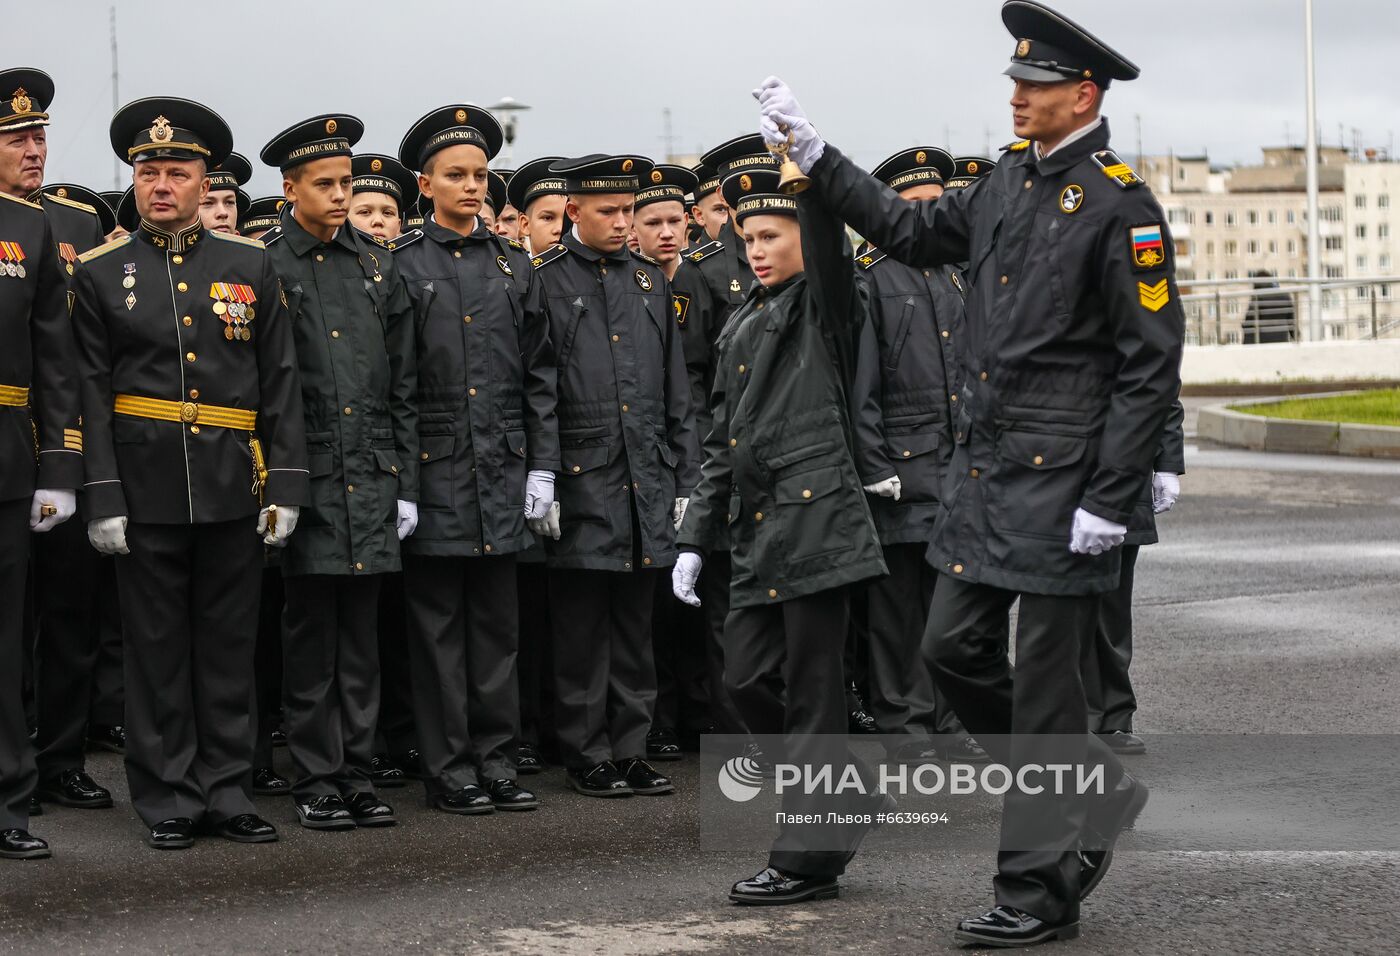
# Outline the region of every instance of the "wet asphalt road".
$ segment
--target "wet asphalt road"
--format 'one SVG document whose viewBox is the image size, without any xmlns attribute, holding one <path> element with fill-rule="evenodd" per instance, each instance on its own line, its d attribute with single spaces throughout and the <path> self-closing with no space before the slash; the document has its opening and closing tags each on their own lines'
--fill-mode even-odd
<svg viewBox="0 0 1400 956">
<path fill-rule="evenodd" d="M 94 756 L 89 770 L 117 793 L 118 807 L 108 811 L 51 810 L 33 826 L 56 847 L 53 861 L 0 864 L 0 945 L 6 952 L 497 952 L 502 954 L 952 952 L 951 926 L 989 906 L 992 859 L 988 852 L 865 852 L 848 871 L 839 901 L 761 911 L 731 907 L 723 897 L 729 883 L 760 869 L 765 853 L 717 854 L 698 846 L 695 761 L 670 764 L 681 790 L 675 797 L 596 801 L 566 793 L 557 771 L 529 779 L 545 806 L 536 813 L 465 819 L 427 812 L 415 790 L 385 791 L 404 821 L 394 830 L 321 835 L 297 828 L 289 802 L 260 798 L 260 809 L 283 829 L 279 844 L 247 847 L 206 839 L 190 852 L 161 854 L 142 846 L 117 757 Z M 1164 542 L 1143 552 L 1138 574 L 1138 729 L 1145 732 L 1400 733 L 1400 464 L 1192 450 L 1182 504 L 1163 522 Z M 1083 938 L 1042 951 L 1071 953 L 1394 953 L 1399 945 L 1400 853 L 1166 852 L 1123 853 L 1109 878 L 1083 909 Z M 1139 828 L 1151 829 L 1151 807 Z"/>
</svg>

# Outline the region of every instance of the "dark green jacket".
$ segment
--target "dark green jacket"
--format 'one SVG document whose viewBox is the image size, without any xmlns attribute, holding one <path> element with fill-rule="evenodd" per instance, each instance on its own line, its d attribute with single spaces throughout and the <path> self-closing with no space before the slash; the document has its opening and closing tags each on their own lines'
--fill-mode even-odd
<svg viewBox="0 0 1400 956">
<path fill-rule="evenodd" d="M 701 482 L 693 496 L 678 540 L 682 548 L 707 553 L 718 548 L 727 525 L 732 551 L 731 607 L 775 604 L 887 573 L 871 514 L 854 464 L 848 401 L 857 337 L 865 316 L 862 298 L 856 294 L 854 268 L 842 225 L 818 204 L 800 199 L 806 272 L 770 289 L 756 284 L 722 333 L 712 408 L 716 421 L 707 442 Z"/>
<path fill-rule="evenodd" d="M 416 387 L 413 309 L 391 253 L 344 225 L 330 242 L 322 242 L 296 223 L 289 204 L 283 211 L 281 226 L 263 236 L 287 297 L 301 378 L 311 495 L 285 551 L 283 575 L 379 573 L 400 570 L 400 549 L 396 531 L 398 500 L 417 501 L 418 430 L 413 398 Z"/>
</svg>

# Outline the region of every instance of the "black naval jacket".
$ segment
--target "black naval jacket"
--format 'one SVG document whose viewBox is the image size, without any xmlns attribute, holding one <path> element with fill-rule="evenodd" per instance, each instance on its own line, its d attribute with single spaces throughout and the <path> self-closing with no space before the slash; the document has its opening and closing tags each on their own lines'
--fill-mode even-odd
<svg viewBox="0 0 1400 956">
<path fill-rule="evenodd" d="M 83 442 L 80 430 L 79 394 L 67 295 L 50 222 L 38 205 L 0 193 L 0 304 L 0 381 L 10 400 L 0 406 L 0 502 L 29 498 L 37 488 L 79 490 L 83 480 Z M 12 390 L 28 390 L 28 404 L 10 404 L 20 399 Z"/>
<path fill-rule="evenodd" d="M 97 212 L 89 205 L 45 193 L 41 190 L 29 198 L 41 206 L 52 224 L 55 242 L 71 288 L 71 277 L 75 274 L 77 256 L 103 244 L 105 239 Z"/>
<path fill-rule="evenodd" d="M 756 283 L 722 334 L 713 404 L 715 426 L 706 441 L 706 460 L 678 539 L 683 549 L 709 553 L 719 547 L 726 525 L 731 542 L 731 608 L 768 605 L 886 574 L 880 544 L 854 462 L 848 401 L 857 337 L 866 317 L 843 227 L 823 206 L 803 197 L 799 202 L 806 272 L 770 289 Z"/>
<path fill-rule="evenodd" d="M 85 519 L 90 520 L 124 515 L 141 524 L 194 524 L 230 521 L 259 513 L 251 439 L 259 437 L 268 471 L 264 503 L 300 506 L 307 497 L 307 471 L 300 391 L 291 329 L 272 262 L 261 242 L 204 230 L 198 222 L 176 234 L 142 223 L 137 232 L 80 255 L 75 273 L 74 327 L 81 373 L 86 451 Z M 114 397 L 121 394 L 188 404 L 192 413 L 202 404 L 257 412 L 255 432 L 182 421 L 165 421 L 114 413 Z M 250 335 L 229 337 L 227 302 L 219 314 L 218 285 L 243 287 L 254 316 L 242 325 Z"/>
<path fill-rule="evenodd" d="M 993 586 L 1034 593 L 1088 595 L 1117 587 L 1120 549 L 1096 556 L 1070 553 L 1072 514 L 1079 507 L 1108 520 L 1127 525 L 1150 474 L 1170 405 L 1178 393 L 1184 320 L 1174 279 L 1172 247 L 1161 208 L 1146 185 L 1108 150 L 1109 131 L 1106 123 L 1039 162 L 1030 143 L 1016 144 L 986 178 L 934 201 L 910 203 L 859 169 L 830 144 L 811 172 L 815 191 L 833 210 L 896 259 L 920 267 L 967 261 L 970 286 L 967 309 L 969 369 L 954 427 L 956 451 L 929 560 L 941 571 Z"/>
<path fill-rule="evenodd" d="M 1184 445 L 1184 410 L 1179 400 L 1171 405 L 1153 466 L 1152 472 L 1168 472 L 1178 475 L 1185 474 Z M 1151 489 L 1151 474 L 1149 474 L 1130 520 L 1127 524 L 1128 530 L 1125 539 L 1125 545 L 1149 545 L 1157 543 L 1159 539 L 1153 507 Z"/>
<path fill-rule="evenodd" d="M 555 373 L 541 286 L 521 245 L 486 229 L 482 223 L 467 237 L 428 219 L 422 229 L 393 241 L 395 263 L 404 277 L 415 312 L 420 459 L 418 528 L 403 546 L 412 553 L 433 556 L 501 555 L 524 551 L 536 540 L 526 529 L 523 508 L 527 470 L 560 470 Z"/>
<path fill-rule="evenodd" d="M 869 501 L 882 544 L 927 544 L 931 538 L 943 481 L 954 448 L 951 399 L 962 385 L 957 351 L 964 337 L 963 309 L 966 281 L 953 265 L 919 269 L 897 262 L 879 249 L 870 249 L 857 258 L 863 292 L 869 299 L 871 320 L 862 327 L 852 397 L 857 467 L 863 484 L 870 485 L 898 476 L 902 487 L 899 501 L 871 494 Z"/>
<path fill-rule="evenodd" d="M 285 290 L 300 372 L 310 484 L 309 502 L 283 554 L 283 575 L 384 573 L 401 569 L 397 526 L 397 500 L 417 501 L 418 450 L 412 305 L 391 253 L 346 225 L 324 243 L 295 222 L 290 204 L 283 209 L 280 225 L 262 237 Z"/>
<path fill-rule="evenodd" d="M 651 260 L 622 249 L 608 256 L 595 251 L 567 232 L 561 243 L 532 259 L 546 296 L 552 349 L 558 377 L 558 415 L 561 467 L 554 491 L 560 506 L 561 540 L 545 540 L 549 567 L 634 571 L 634 533 L 639 544 L 641 565 L 653 568 L 671 565 L 675 558 L 674 498 L 688 497 L 699 478 L 698 449 L 680 340 L 672 317 L 673 301 L 663 270 Z"/>
</svg>

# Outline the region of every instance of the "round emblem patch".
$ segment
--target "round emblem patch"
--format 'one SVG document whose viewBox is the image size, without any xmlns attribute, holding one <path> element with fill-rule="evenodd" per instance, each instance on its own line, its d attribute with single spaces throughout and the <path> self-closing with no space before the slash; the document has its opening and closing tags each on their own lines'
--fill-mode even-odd
<svg viewBox="0 0 1400 956">
<path fill-rule="evenodd" d="M 1074 213 L 1082 206 L 1085 197 L 1083 188 L 1075 184 L 1066 186 L 1060 195 L 1060 208 L 1067 213 Z"/>
<path fill-rule="evenodd" d="M 383 166 L 382 160 L 377 159 L 373 159 L 370 165 L 372 171 L 377 172 L 381 171 Z"/>
<path fill-rule="evenodd" d="M 660 184 L 663 180 L 663 174 L 658 170 L 653 170 L 650 175 L 651 181 L 655 184 Z"/>
<path fill-rule="evenodd" d="M 634 163 L 632 159 L 625 159 L 620 166 L 623 173 L 628 173 L 633 169 Z"/>
<path fill-rule="evenodd" d="M 336 120 L 332 119 L 325 122 L 325 130 L 327 134 L 334 134 L 338 128 L 338 124 Z"/>
<path fill-rule="evenodd" d="M 455 113 L 455 120 L 460 123 L 465 122 L 467 115 L 466 111 L 462 109 L 458 109 Z"/>
<path fill-rule="evenodd" d="M 927 153 L 921 150 L 916 152 L 915 157 L 917 163 L 922 164 L 927 161 Z"/>
<path fill-rule="evenodd" d="M 981 166 L 977 161 L 971 161 L 967 163 L 967 172 L 971 175 L 976 175 Z"/>
<path fill-rule="evenodd" d="M 502 272 L 508 276 L 513 275 L 513 273 L 505 256 L 502 255 L 497 257 L 497 263 Z"/>
<path fill-rule="evenodd" d="M 1028 56 L 1031 48 L 1031 44 L 1029 40 L 1023 38 L 1018 44 L 1016 51 L 1016 56 L 1020 58 L 1024 58 Z"/>
<path fill-rule="evenodd" d="M 652 288 L 652 281 L 647 273 L 642 270 L 636 270 L 635 277 L 638 285 L 644 291 L 650 291 Z"/>
<path fill-rule="evenodd" d="M 750 176 L 746 174 L 740 176 L 740 188 L 746 192 L 752 190 L 752 180 Z"/>
</svg>

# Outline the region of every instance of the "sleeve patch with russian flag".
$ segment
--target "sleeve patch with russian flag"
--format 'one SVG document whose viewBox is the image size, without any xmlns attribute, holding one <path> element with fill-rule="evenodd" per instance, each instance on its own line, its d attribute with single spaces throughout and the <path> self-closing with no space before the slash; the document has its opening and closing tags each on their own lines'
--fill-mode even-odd
<svg viewBox="0 0 1400 956">
<path fill-rule="evenodd" d="M 1130 228 L 1130 243 L 1132 258 L 1135 268 L 1141 271 L 1150 270 L 1162 266 L 1166 259 L 1162 227 L 1159 223 Z"/>
</svg>

